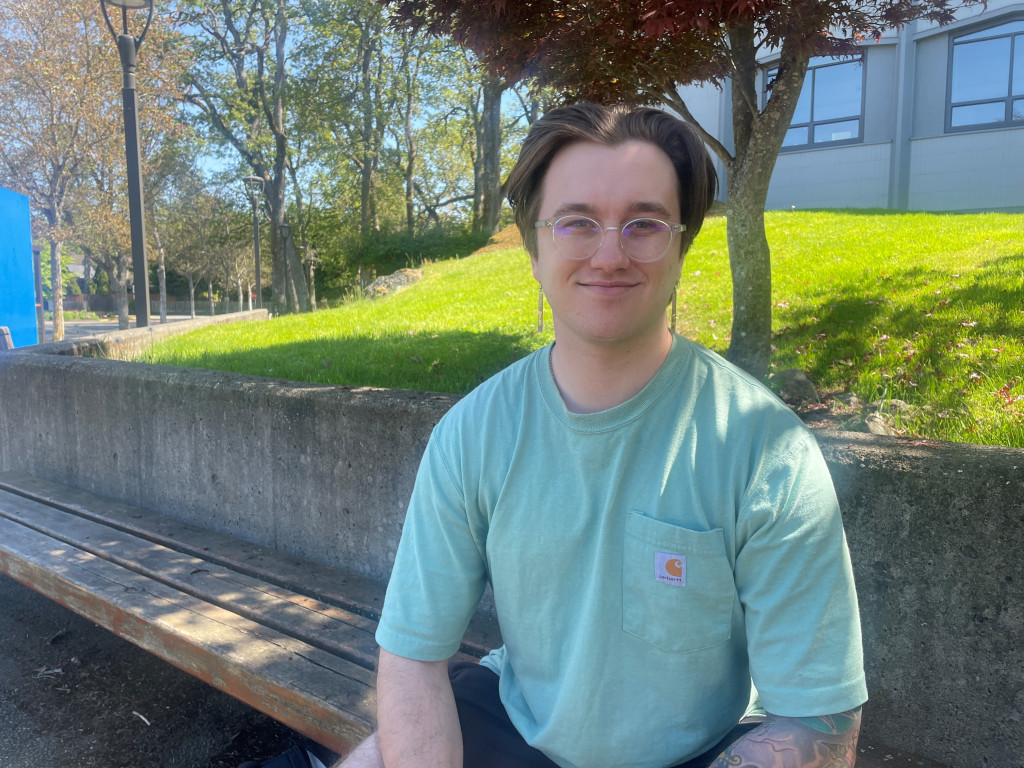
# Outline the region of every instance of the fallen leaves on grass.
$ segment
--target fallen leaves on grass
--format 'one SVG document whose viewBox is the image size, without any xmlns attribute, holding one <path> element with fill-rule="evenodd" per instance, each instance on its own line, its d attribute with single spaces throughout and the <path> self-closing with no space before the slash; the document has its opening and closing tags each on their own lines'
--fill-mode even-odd
<svg viewBox="0 0 1024 768">
<path fill-rule="evenodd" d="M 999 399 L 1004 410 L 1009 411 L 1019 402 L 1024 402 L 1024 394 L 1013 394 L 1012 389 L 1017 385 L 1017 380 L 1015 379 L 1007 383 L 1001 388 L 992 393 L 995 397 Z"/>
</svg>

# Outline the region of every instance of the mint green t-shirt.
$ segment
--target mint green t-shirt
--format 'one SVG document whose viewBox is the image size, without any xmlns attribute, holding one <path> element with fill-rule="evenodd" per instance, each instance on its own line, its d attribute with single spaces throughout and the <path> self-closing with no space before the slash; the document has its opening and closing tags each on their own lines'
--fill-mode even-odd
<svg viewBox="0 0 1024 768">
<path fill-rule="evenodd" d="M 840 515 L 829 475 L 813 436 L 773 394 L 713 353 L 677 336 L 668 357 L 649 385 L 627 402 L 597 414 L 573 414 L 566 409 L 550 373 L 550 347 L 539 350 L 481 385 L 448 412 L 433 431 L 417 478 L 377 634 L 378 643 L 393 654 L 420 660 L 443 660 L 453 655 L 486 584 L 491 584 L 504 645 L 482 661 L 500 675 L 500 697 L 522 737 L 564 768 L 666 767 L 696 756 L 720 740 L 745 712 L 753 679 L 765 710 L 784 717 L 840 713 L 866 701 L 859 621 L 853 579 Z"/>
</svg>

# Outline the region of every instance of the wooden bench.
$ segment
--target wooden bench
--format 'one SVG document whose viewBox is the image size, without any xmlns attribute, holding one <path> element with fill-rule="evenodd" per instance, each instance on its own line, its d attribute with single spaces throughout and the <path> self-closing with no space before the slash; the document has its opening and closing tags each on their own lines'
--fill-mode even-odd
<svg viewBox="0 0 1024 768">
<path fill-rule="evenodd" d="M 384 586 L 351 573 L 301 559 L 146 510 L 19 473 L 4 472 L 0 474 L 0 571 L 103 627 L 231 695 L 338 753 L 344 753 L 372 732 L 375 709 L 374 671 L 377 649 L 373 636 L 383 600 Z M 470 626 L 460 656 L 476 658 L 500 643 L 495 619 L 477 614 Z"/>
</svg>

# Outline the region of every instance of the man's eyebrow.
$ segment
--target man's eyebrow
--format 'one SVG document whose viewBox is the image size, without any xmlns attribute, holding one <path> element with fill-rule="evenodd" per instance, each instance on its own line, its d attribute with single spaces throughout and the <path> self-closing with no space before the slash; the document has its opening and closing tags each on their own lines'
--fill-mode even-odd
<svg viewBox="0 0 1024 768">
<path fill-rule="evenodd" d="M 648 214 L 670 219 L 672 215 L 668 208 L 662 203 L 657 201 L 637 201 L 630 204 L 626 210 L 630 213 L 637 213 Z M 595 206 L 584 202 L 571 202 L 560 205 L 551 215 L 552 219 L 563 215 L 577 213 L 594 216 L 596 212 Z"/>
<path fill-rule="evenodd" d="M 672 215 L 668 208 L 663 203 L 656 201 L 639 201 L 632 203 L 629 207 L 629 211 L 639 213 L 653 213 L 666 219 L 670 219 Z"/>
<path fill-rule="evenodd" d="M 580 213 L 592 215 L 596 212 L 595 207 L 587 203 L 579 202 L 572 202 L 560 205 L 553 213 L 551 218 L 556 218 L 565 214 Z"/>
</svg>

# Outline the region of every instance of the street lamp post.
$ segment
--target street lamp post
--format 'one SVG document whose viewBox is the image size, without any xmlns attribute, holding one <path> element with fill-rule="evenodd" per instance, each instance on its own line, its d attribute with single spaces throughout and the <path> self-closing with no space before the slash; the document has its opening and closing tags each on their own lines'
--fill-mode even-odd
<svg viewBox="0 0 1024 768">
<path fill-rule="evenodd" d="M 45 343 L 45 318 L 43 300 L 41 260 L 41 246 L 32 242 L 33 266 L 35 291 L 38 343 L 41 344 Z"/>
<path fill-rule="evenodd" d="M 149 325 L 149 292 L 148 269 L 145 247 L 144 203 L 143 198 L 135 74 L 138 50 L 147 32 L 153 17 L 153 0 L 100 0 L 106 23 L 117 44 L 123 73 L 123 105 L 129 200 L 129 209 L 136 309 L 136 327 L 145 327 Z M 140 37 L 134 37 L 128 34 L 128 10 L 145 9 L 149 12 Z M 111 22 L 108 5 L 121 9 L 122 32 L 118 33 Z"/>
<path fill-rule="evenodd" d="M 255 267 L 256 299 L 256 309 L 262 309 L 261 271 L 260 254 L 260 236 L 258 214 L 258 207 L 260 196 L 264 188 L 264 178 L 256 176 L 246 176 L 243 180 L 249 190 L 252 208 Z"/>
</svg>

